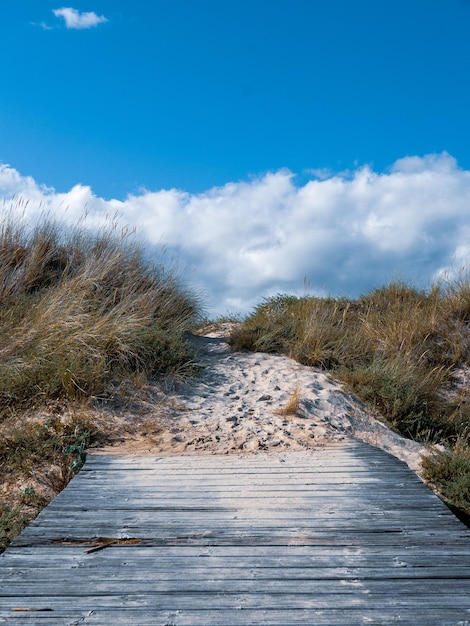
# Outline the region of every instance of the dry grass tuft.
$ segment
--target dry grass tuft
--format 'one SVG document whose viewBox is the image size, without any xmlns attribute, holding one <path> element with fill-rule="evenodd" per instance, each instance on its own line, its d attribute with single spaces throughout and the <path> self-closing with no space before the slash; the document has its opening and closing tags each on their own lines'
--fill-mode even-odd
<svg viewBox="0 0 470 626">
<path fill-rule="evenodd" d="M 298 415 L 300 408 L 300 390 L 297 386 L 291 394 L 285 406 L 278 409 L 273 412 L 277 415 L 284 416 L 294 416 Z"/>
</svg>

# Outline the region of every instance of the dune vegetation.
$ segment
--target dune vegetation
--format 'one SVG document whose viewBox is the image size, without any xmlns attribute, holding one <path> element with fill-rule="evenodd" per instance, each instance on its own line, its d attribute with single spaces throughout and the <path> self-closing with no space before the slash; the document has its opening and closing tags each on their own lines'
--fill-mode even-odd
<svg viewBox="0 0 470 626">
<path fill-rule="evenodd" d="M 201 321 L 201 302 L 171 267 L 151 261 L 134 233 L 111 222 L 101 228 L 70 227 L 45 217 L 34 226 L 17 218 L 20 203 L 0 223 L 0 551 L 81 468 L 88 448 L 108 442 L 110 434 L 109 413 L 100 409 L 107 400 L 128 393 L 138 395 L 151 381 L 184 378 L 193 374 L 197 363 L 187 334 Z M 463 279 L 424 291 L 398 281 L 356 299 L 280 296 L 266 299 L 243 322 L 233 325 L 230 342 L 234 349 L 285 353 L 302 363 L 327 370 L 361 398 L 379 418 L 404 435 L 426 443 L 443 445 L 424 462 L 425 477 L 457 511 L 470 515 L 470 380 L 470 279 Z"/>
<path fill-rule="evenodd" d="M 436 285 L 427 292 L 402 282 L 394 282 L 355 300 L 281 295 L 264 300 L 231 334 L 230 342 L 234 349 L 285 353 L 303 364 L 324 368 L 359 397 L 389 426 L 406 436 L 428 444 L 443 444 L 440 449 L 424 461 L 424 475 L 442 494 L 449 505 L 470 515 L 470 368 L 470 280 L 463 277 L 451 283 Z"/>
<path fill-rule="evenodd" d="M 189 374 L 194 366 L 194 354 L 185 336 L 199 317 L 201 304 L 171 269 L 146 259 L 143 248 L 132 233 L 111 223 L 97 230 L 81 227 L 71 228 L 45 217 L 35 226 L 29 226 L 11 211 L 0 224 L 0 485 L 0 549 L 47 501 L 44 490 L 29 485 L 33 476 L 48 483 L 47 493 L 52 495 L 62 488 L 83 462 L 85 449 L 103 440 L 105 434 L 97 427 L 90 409 L 96 401 L 127 380 L 134 386 L 156 376 L 180 377 Z"/>
</svg>

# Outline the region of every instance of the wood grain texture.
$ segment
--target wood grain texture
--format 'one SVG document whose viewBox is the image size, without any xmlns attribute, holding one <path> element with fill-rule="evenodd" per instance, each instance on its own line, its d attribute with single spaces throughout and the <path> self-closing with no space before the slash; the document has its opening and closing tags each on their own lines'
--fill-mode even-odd
<svg viewBox="0 0 470 626">
<path fill-rule="evenodd" d="M 90 455 L 82 471 L 0 557 L 0 623 L 49 625 L 62 624 L 135 624 L 140 626 L 227 625 L 357 625 L 361 624 L 470 625 L 470 532 L 405 465 L 376 448 L 354 441 L 323 448 L 288 453 L 239 456 L 121 457 Z"/>
</svg>

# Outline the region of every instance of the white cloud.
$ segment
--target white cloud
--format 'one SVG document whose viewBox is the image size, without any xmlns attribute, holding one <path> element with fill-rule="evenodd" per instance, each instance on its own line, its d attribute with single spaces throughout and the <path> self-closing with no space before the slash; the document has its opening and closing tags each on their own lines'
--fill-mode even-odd
<svg viewBox="0 0 470 626">
<path fill-rule="evenodd" d="M 87 29 L 108 21 L 106 17 L 100 16 L 93 12 L 80 12 L 76 9 L 69 7 L 63 7 L 58 9 L 54 9 L 53 12 L 56 17 L 61 17 L 65 19 L 66 28 L 71 29 Z"/>
<path fill-rule="evenodd" d="M 190 282 L 206 293 L 210 314 L 233 310 L 247 311 L 264 297 L 280 292 L 303 294 L 303 281 L 306 276 L 316 294 L 357 296 L 394 278 L 404 278 L 426 288 L 437 277 L 470 265 L 470 171 L 460 169 L 453 157 L 444 154 L 398 160 L 387 173 L 377 173 L 366 167 L 320 180 L 314 179 L 301 186 L 296 186 L 294 174 L 285 170 L 266 174 L 248 182 L 229 183 L 199 195 L 177 190 L 145 191 L 122 200 L 106 200 L 96 197 L 88 186 L 76 185 L 69 192 L 58 194 L 54 189 L 43 187 L 6 165 L 0 166 L 0 197 L 21 196 L 29 201 L 27 212 L 32 218 L 44 209 L 75 223 L 86 210 L 96 223 L 102 223 L 106 215 L 119 214 L 124 223 L 135 226 L 147 237 L 150 247 L 164 244 L 185 270 Z"/>
</svg>

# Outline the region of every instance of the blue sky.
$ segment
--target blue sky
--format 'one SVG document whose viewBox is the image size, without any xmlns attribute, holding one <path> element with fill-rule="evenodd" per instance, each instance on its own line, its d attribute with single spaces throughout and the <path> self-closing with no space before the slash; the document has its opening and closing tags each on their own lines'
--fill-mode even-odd
<svg viewBox="0 0 470 626">
<path fill-rule="evenodd" d="M 245 308 L 259 297 L 280 290 L 296 290 L 306 273 L 319 291 L 352 294 L 402 274 L 426 282 L 456 263 L 466 264 L 470 150 L 470 0 L 400 0 L 390 3 L 373 0 L 252 0 L 72 1 L 71 5 L 42 0 L 6 0 L 0 4 L 0 47 L 2 63 L 0 94 L 0 198 L 20 194 L 52 206 L 87 204 L 98 212 L 118 208 L 126 220 L 141 226 L 152 241 L 167 242 L 208 296 L 211 310 Z M 382 238 L 387 228 L 397 233 L 413 232 L 419 216 L 429 214 L 424 201 L 436 207 L 406 250 L 384 251 Z M 371 244 L 357 238 L 373 224 L 382 224 Z M 429 201 L 425 181 L 442 176 L 441 185 Z M 317 241 L 312 230 L 321 233 L 322 261 L 308 251 Z M 214 231 L 214 239 L 195 239 L 201 222 Z M 343 191 L 321 209 L 335 180 Z M 282 242 L 299 238 L 296 250 L 303 249 L 303 260 Z M 220 257 L 221 271 L 207 267 Z M 395 203 L 407 198 L 405 214 Z M 346 238 L 339 251 L 338 227 Z M 283 227 L 284 220 L 294 220 L 292 231 Z M 371 192 L 361 195 L 360 180 Z M 293 266 L 281 280 L 279 270 Z M 423 253 L 423 241 L 434 243 Z M 457 217 L 449 205 L 460 206 Z M 298 209 L 306 196 L 311 203 Z M 441 219 L 447 226 L 434 230 Z M 446 169 L 453 183 L 441 173 Z M 242 223 L 232 224 L 234 214 Z"/>
</svg>

